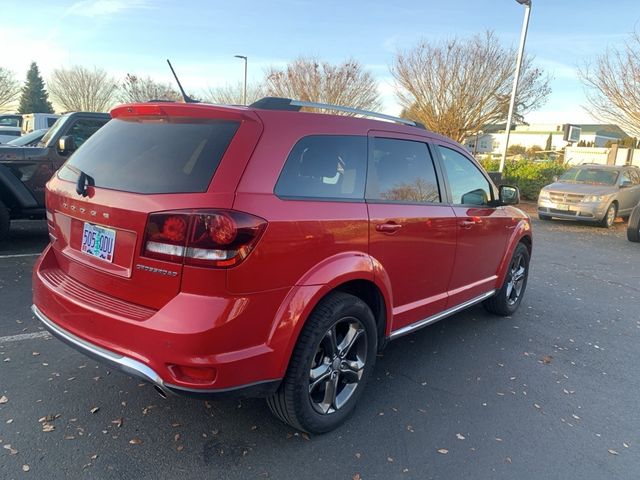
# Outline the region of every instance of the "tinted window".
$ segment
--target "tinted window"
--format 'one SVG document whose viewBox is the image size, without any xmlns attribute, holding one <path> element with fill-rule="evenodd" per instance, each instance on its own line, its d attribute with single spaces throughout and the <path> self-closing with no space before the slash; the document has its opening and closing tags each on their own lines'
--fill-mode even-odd
<svg viewBox="0 0 640 480">
<path fill-rule="evenodd" d="M 491 186 L 479 169 L 475 165 L 472 161 L 460 153 L 445 147 L 439 146 L 439 151 L 442 157 L 443 162 L 443 166 L 447 175 L 449 185 L 451 190 L 453 204 L 478 205 L 487 205 L 491 198 Z"/>
<path fill-rule="evenodd" d="M 83 144 L 86 140 L 99 130 L 102 126 L 106 124 L 108 120 L 97 120 L 81 119 L 74 123 L 67 135 L 71 135 L 74 139 L 76 147 L 78 147 Z"/>
<path fill-rule="evenodd" d="M 161 120 L 129 119 L 114 119 L 104 126 L 73 154 L 60 172 L 60 177 L 67 180 L 76 181 L 79 169 L 94 178 L 95 186 L 137 193 L 161 193 L 202 192 L 206 191 L 216 169 L 240 123 L 229 121 L 203 121 L 175 119 Z"/>
<path fill-rule="evenodd" d="M 367 192 L 367 199 L 398 202 L 419 203 L 440 203 L 440 195 L 434 166 L 426 143 L 403 140 L 380 138 L 372 138 L 371 162 Z"/>
<path fill-rule="evenodd" d="M 12 130 L 10 131 L 0 131 L 0 135 L 5 136 L 18 137 L 22 134 L 21 133 L 20 131 L 16 131 Z"/>
<path fill-rule="evenodd" d="M 20 127 L 21 125 L 21 117 L 12 116 L 8 116 L 6 117 L 0 118 L 0 126 L 16 127 Z"/>
<path fill-rule="evenodd" d="M 288 157 L 275 188 L 275 193 L 280 196 L 343 199 L 363 199 L 366 174 L 366 137 L 356 136 L 343 136 L 320 135 L 305 137 L 296 143 Z"/>
<path fill-rule="evenodd" d="M 57 119 L 58 118 L 54 118 L 50 117 L 51 118 L 47 118 L 47 127 L 50 127 L 54 125 Z"/>
</svg>

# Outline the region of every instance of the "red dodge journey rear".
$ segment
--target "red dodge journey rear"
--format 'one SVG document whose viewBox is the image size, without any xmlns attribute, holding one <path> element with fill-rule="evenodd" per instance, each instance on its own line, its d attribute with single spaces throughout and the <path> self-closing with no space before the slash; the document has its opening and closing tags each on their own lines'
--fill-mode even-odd
<svg viewBox="0 0 640 480">
<path fill-rule="evenodd" d="M 413 126 L 293 111 L 294 101 L 271 99 L 252 107 L 165 103 L 132 104 L 114 108 L 111 121 L 85 142 L 47 184 L 46 199 L 50 243 L 34 267 L 34 314 L 51 333 L 84 353 L 152 383 L 161 394 L 265 396 L 275 416 L 301 430 L 320 433 L 337 427 L 352 410 L 372 371 L 376 353 L 387 340 L 429 324 L 480 301 L 492 312 L 507 315 L 517 310 L 526 286 L 531 243 L 529 218 L 510 204 L 517 203 L 517 188 L 494 186 L 480 167 L 454 142 Z M 465 266 L 455 264 L 456 255 L 467 255 L 458 244 L 461 234 L 476 248 L 477 266 L 460 276 Z"/>
</svg>

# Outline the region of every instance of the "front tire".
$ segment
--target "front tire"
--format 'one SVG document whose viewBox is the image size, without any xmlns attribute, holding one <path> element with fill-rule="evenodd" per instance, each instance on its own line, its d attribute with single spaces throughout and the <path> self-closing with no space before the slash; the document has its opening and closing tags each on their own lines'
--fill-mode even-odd
<svg viewBox="0 0 640 480">
<path fill-rule="evenodd" d="M 315 434 L 331 431 L 343 423 L 353 410 L 373 369 L 377 352 L 377 331 L 375 319 L 368 305 L 356 296 L 340 292 L 333 292 L 323 299 L 313 311 L 303 328 L 293 352 L 286 375 L 278 391 L 267 399 L 268 406 L 274 415 L 284 422 L 299 430 Z"/>
<path fill-rule="evenodd" d="M 0 202 L 0 241 L 4 240 L 8 235 L 10 227 L 10 214 L 8 210 L 2 202 Z"/>
<path fill-rule="evenodd" d="M 527 285 L 529 269 L 530 255 L 528 249 L 523 243 L 519 243 L 515 249 L 507 271 L 503 285 L 494 295 L 483 303 L 486 310 L 492 313 L 502 316 L 508 316 L 513 314 L 519 307 Z"/>
<path fill-rule="evenodd" d="M 640 242 L 640 203 L 633 210 L 630 216 L 627 228 L 627 239 L 632 242 Z"/>
<path fill-rule="evenodd" d="M 608 208 L 603 218 L 600 222 L 600 226 L 604 228 L 610 228 L 614 224 L 617 214 L 617 205 L 613 202 Z"/>
</svg>

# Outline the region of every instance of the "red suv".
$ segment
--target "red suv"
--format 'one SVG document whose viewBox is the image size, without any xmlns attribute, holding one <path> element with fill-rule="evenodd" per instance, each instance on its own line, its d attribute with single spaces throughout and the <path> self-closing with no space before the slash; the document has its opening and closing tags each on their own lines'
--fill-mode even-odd
<svg viewBox="0 0 640 480">
<path fill-rule="evenodd" d="M 498 190 L 472 157 L 458 144 L 409 121 L 340 107 L 270 98 L 245 107 L 168 103 L 129 104 L 113 109 L 111 121 L 84 143 L 46 186 L 47 219 L 51 242 L 34 267 L 34 313 L 50 332 L 84 353 L 153 383 L 161 394 L 265 396 L 274 415 L 296 428 L 317 434 L 337 427 L 353 409 L 373 369 L 377 352 L 389 341 L 482 301 L 490 312 L 508 316 L 518 308 L 526 287 L 532 241 L 529 217 L 512 205 L 518 202 L 518 189 L 502 186 Z M 298 111 L 303 106 L 380 116 L 397 123 Z"/>
</svg>

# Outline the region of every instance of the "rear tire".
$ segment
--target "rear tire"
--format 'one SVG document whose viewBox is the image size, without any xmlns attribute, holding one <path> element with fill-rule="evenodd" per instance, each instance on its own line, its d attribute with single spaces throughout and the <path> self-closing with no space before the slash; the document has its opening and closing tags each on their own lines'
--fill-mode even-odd
<svg viewBox="0 0 640 480">
<path fill-rule="evenodd" d="M 282 421 L 299 430 L 315 434 L 325 433 L 338 427 L 350 415 L 363 392 L 366 382 L 373 370 L 377 352 L 377 331 L 375 319 L 368 305 L 356 296 L 340 292 L 333 292 L 321 300 L 308 319 L 301 332 L 293 352 L 286 375 L 277 392 L 267 399 L 267 404 L 274 415 Z"/>
<path fill-rule="evenodd" d="M 630 216 L 627 228 L 627 239 L 632 242 L 640 242 L 640 203 L 633 210 Z"/>
<path fill-rule="evenodd" d="M 539 219 L 543 221 L 549 221 L 553 218 L 551 216 L 542 214 L 539 213 L 538 216 Z"/>
<path fill-rule="evenodd" d="M 617 205 L 613 202 L 608 208 L 603 218 L 600 222 L 600 226 L 604 228 L 610 228 L 615 222 L 617 214 Z"/>
<path fill-rule="evenodd" d="M 10 227 L 10 214 L 8 210 L 0 200 L 0 241 L 4 240 L 8 235 Z"/>
<path fill-rule="evenodd" d="M 483 302 L 485 309 L 491 313 L 502 316 L 507 316 L 511 315 L 518 309 L 527 286 L 530 256 L 528 249 L 523 243 L 519 243 L 515 249 L 507 271 L 503 285 L 492 297 Z"/>
</svg>

